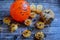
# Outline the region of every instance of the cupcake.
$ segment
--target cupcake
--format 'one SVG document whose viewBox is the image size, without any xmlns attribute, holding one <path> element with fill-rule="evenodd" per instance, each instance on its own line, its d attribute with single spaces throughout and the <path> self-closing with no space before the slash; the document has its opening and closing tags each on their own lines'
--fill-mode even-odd
<svg viewBox="0 0 60 40">
<path fill-rule="evenodd" d="M 33 2 L 30 6 L 31 11 L 35 11 L 34 12 L 36 11 L 36 6 Z"/>
<path fill-rule="evenodd" d="M 25 37 L 30 37 L 31 35 L 31 31 L 29 30 L 24 30 L 22 34 L 24 38 Z"/>
<path fill-rule="evenodd" d="M 35 12 L 31 12 L 30 18 L 31 16 L 31 18 L 35 18 L 36 17 L 36 13 Z"/>
<path fill-rule="evenodd" d="M 37 22 L 36 24 L 36 28 L 39 29 L 43 29 L 45 25 L 44 24 L 43 22 Z"/>
<path fill-rule="evenodd" d="M 11 21 L 9 17 L 5 17 L 3 20 L 3 24 L 4 23 L 8 25 L 10 25 Z"/>
<path fill-rule="evenodd" d="M 41 5 L 37 5 L 37 10 L 36 10 L 38 14 L 42 12 L 43 8 L 43 6 Z"/>
<path fill-rule="evenodd" d="M 32 20 L 30 19 L 26 19 L 24 23 L 26 26 L 30 26 L 32 22 Z"/>
<path fill-rule="evenodd" d="M 37 32 L 35 35 L 35 39 L 38 40 L 42 40 L 44 37 L 44 33 L 42 32 Z"/>
<path fill-rule="evenodd" d="M 17 30 L 18 29 L 18 25 L 13 23 L 10 25 L 10 32 L 13 32 Z"/>
<path fill-rule="evenodd" d="M 45 24 L 49 24 L 53 21 L 54 17 L 55 16 L 53 11 L 50 9 L 45 9 L 43 12 L 43 14 L 46 19 L 45 20 Z"/>
</svg>

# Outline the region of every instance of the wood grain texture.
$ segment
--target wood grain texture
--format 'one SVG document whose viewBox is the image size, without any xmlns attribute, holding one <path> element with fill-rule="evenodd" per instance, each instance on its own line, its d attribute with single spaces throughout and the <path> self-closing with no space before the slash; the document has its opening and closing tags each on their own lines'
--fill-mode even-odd
<svg viewBox="0 0 60 40">
<path fill-rule="evenodd" d="M 17 30 L 13 33 L 9 33 L 8 30 L 8 29 L 5 30 L 3 29 L 1 33 L 0 34 L 0 40 L 14 40 L 14 36 L 17 35 L 17 39 L 15 40 L 33 40 L 33 36 L 35 32 L 39 31 L 43 31 L 46 35 L 46 38 L 43 40 L 60 40 L 60 7 L 59 9 L 60 5 L 58 0 L 54 1 L 55 0 L 51 1 L 53 0 L 46 1 L 48 0 L 45 1 L 41 0 L 36 0 L 38 1 L 34 0 L 30 1 L 31 0 L 26 0 L 29 2 L 34 2 L 37 6 L 37 2 L 38 3 L 42 4 L 45 8 L 49 8 L 53 10 L 55 14 L 55 18 L 51 25 L 52 26 L 47 27 L 42 30 L 38 30 L 34 29 L 32 32 L 32 36 L 31 37 L 22 39 L 24 37 L 21 36 L 22 30 L 23 32 L 26 28 L 27 30 L 27 27 L 24 28 L 22 27 Z M 0 20 L 5 16 L 9 15 L 9 10 L 10 6 L 13 1 L 11 0 L 7 1 L 9 0 L 1 1 L 3 0 L 0 0 Z M 4 28 L 8 28 L 7 27 L 7 25 L 2 24 L 2 26 L 0 27 Z"/>
</svg>

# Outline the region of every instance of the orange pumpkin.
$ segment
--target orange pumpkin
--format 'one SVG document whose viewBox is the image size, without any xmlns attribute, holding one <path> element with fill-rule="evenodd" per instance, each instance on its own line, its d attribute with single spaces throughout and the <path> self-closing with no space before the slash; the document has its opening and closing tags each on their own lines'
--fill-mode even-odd
<svg viewBox="0 0 60 40">
<path fill-rule="evenodd" d="M 30 11 L 30 7 L 29 3 L 23 0 L 18 1 L 20 0 L 15 0 L 17 1 L 13 2 L 10 8 L 10 14 L 13 19 L 19 22 L 23 22 L 27 19 L 29 18 L 31 10 Z"/>
</svg>

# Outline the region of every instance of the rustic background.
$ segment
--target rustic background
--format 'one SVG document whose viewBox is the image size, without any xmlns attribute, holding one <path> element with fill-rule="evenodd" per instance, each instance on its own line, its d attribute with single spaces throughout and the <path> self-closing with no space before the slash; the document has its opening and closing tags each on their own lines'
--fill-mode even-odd
<svg viewBox="0 0 60 40">
<path fill-rule="evenodd" d="M 46 8 L 49 8 L 53 10 L 55 14 L 55 18 L 51 25 L 52 26 L 47 27 L 42 30 L 39 31 L 43 31 L 46 35 L 47 36 L 43 39 L 46 40 L 60 40 L 60 1 L 58 0 L 26 0 L 30 3 L 34 3 L 32 2 L 36 3 L 36 5 L 40 3 L 41 4 Z M 26 29 L 28 29 L 26 27 L 24 28 L 22 27 L 17 30 L 13 33 L 9 33 L 7 25 L 6 26 L 3 22 L 2 24 L 2 18 L 3 20 L 4 16 L 9 16 L 9 9 L 12 2 L 14 2 L 14 0 L 0 0 L 0 40 L 33 40 L 34 33 L 40 30 L 35 31 L 37 30 L 35 29 L 34 31 L 33 29 L 32 36 L 28 38 L 24 38 L 21 36 L 21 32 Z M 31 26 L 30 28 L 32 28 Z"/>
</svg>

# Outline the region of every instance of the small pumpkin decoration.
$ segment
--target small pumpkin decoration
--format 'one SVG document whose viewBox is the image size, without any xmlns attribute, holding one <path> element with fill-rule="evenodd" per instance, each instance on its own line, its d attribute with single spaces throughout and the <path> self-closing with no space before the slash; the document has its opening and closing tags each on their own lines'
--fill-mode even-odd
<svg viewBox="0 0 60 40">
<path fill-rule="evenodd" d="M 31 10 L 30 11 L 30 6 L 28 2 L 24 0 L 15 0 L 17 1 L 13 2 L 10 8 L 10 14 L 13 19 L 19 22 L 23 22 L 27 19 L 29 18 Z"/>
</svg>

